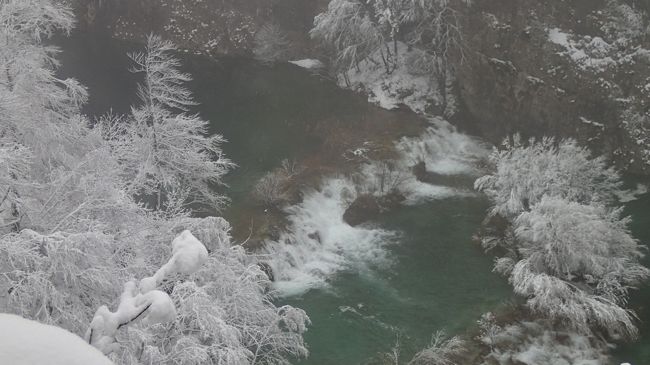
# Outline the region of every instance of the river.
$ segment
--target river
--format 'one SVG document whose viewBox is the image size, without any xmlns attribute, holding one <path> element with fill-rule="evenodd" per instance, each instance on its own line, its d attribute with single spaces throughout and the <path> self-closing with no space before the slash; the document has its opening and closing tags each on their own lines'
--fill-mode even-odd
<svg viewBox="0 0 650 365">
<path fill-rule="evenodd" d="M 297 306 L 307 311 L 313 324 L 305 336 L 312 356 L 299 364 L 328 365 L 345 365 L 379 363 L 380 353 L 389 352 L 399 340 L 403 360 L 428 343 L 433 333 L 441 329 L 451 334 L 462 334 L 484 313 L 512 298 L 512 292 L 505 279 L 491 272 L 493 257 L 485 254 L 472 239 L 488 209 L 488 202 L 465 184 L 454 186 L 432 186 L 414 185 L 412 200 L 360 227 L 350 227 L 342 221 L 341 215 L 356 187 L 341 173 L 345 168 L 336 156 L 344 153 L 342 147 L 373 138 L 402 140 L 404 160 L 418 148 L 435 152 L 438 158 L 427 163 L 428 168 L 474 176 L 473 164 L 485 146 L 443 125 L 432 125 L 428 135 L 418 139 L 413 131 L 424 131 L 422 119 L 406 111 L 388 112 L 368 104 L 364 97 L 340 89 L 330 80 L 290 64 L 268 66 L 244 59 L 207 60 L 187 56 L 185 68 L 196 78 L 191 87 L 200 103 L 197 111 L 210 122 L 213 131 L 223 134 L 227 141 L 223 150 L 239 167 L 227 177 L 224 191 L 232 200 L 224 215 L 235 225 L 235 238 L 247 229 L 247 221 L 265 214 L 250 198 L 251 189 L 258 179 L 286 159 L 302 161 L 307 167 L 318 170 L 319 179 L 304 187 L 302 202 L 287 208 L 289 230 L 269 244 L 270 262 L 277 274 L 278 302 Z M 135 99 L 136 77 L 129 73 L 125 50 L 134 47 L 96 35 L 75 35 L 69 39 L 59 41 L 64 47 L 62 74 L 74 76 L 90 88 L 90 99 L 85 111 L 92 116 L 112 111 L 123 114 Z M 633 304 L 643 320 L 641 341 L 621 348 L 616 354 L 623 360 L 642 365 L 650 359 L 650 286 L 633 295 Z M 650 243 L 650 196 L 628 203 L 627 210 L 633 217 L 632 231 L 640 239 Z M 377 132 L 383 130 L 392 131 L 387 135 Z"/>
</svg>

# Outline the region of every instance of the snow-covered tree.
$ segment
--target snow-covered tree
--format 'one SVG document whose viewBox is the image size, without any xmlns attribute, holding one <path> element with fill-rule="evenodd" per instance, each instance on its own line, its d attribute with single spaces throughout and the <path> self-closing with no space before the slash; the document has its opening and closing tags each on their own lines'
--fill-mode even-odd
<svg viewBox="0 0 650 365">
<path fill-rule="evenodd" d="M 491 157 L 496 172 L 476 180 L 475 186 L 486 193 L 494 205 L 490 214 L 502 216 L 512 226 L 504 230 L 505 239 L 484 240 L 484 245 L 491 249 L 496 241 L 505 251 L 505 255 L 496 261 L 495 270 L 507 275 L 516 292 L 526 298 L 528 308 L 548 319 L 562 322 L 564 326 L 585 333 L 598 329 L 633 338 L 637 333 L 634 314 L 626 309 L 628 291 L 650 276 L 650 271 L 638 262 L 643 257 L 642 248 L 626 229 L 630 219 L 621 217 L 621 210 L 609 208 L 622 184 L 616 170 L 607 167 L 603 158 L 592 158 L 588 150 L 580 146 L 573 140 L 556 141 L 550 137 L 539 141 L 531 140 L 525 145 L 516 135 L 511 143 L 506 141 L 500 150 L 495 149 Z"/>
<path fill-rule="evenodd" d="M 637 333 L 634 323 L 634 314 L 624 308 L 628 298 L 628 291 L 649 277 L 650 271 L 638 262 L 643 257 L 641 244 L 631 237 L 627 228 L 628 218 L 620 219 L 620 209 L 610 210 L 598 205 L 585 205 L 560 198 L 544 196 L 541 200 L 515 219 L 514 223 L 519 261 L 503 258 L 499 268 L 508 272 L 516 293 L 528 298 L 527 305 L 534 311 L 554 320 L 562 320 L 566 326 L 588 333 L 591 326 L 632 337 Z M 512 260 L 507 266 L 503 260 Z"/>
<path fill-rule="evenodd" d="M 372 18 L 374 15 L 372 7 L 359 0 L 331 0 L 326 11 L 316 16 L 314 20 L 314 27 L 310 32 L 310 36 L 317 40 L 333 53 L 334 65 L 337 71 L 344 72 L 357 65 L 383 46 L 385 42 L 384 35 Z"/>
<path fill-rule="evenodd" d="M 430 345 L 426 348 L 418 352 L 408 364 L 409 365 L 457 365 L 458 358 L 463 352 L 465 348 L 465 342 L 458 337 L 447 338 L 443 332 L 437 332 L 433 337 Z"/>
<path fill-rule="evenodd" d="M 125 346 L 119 356 L 125 364 L 153 363 L 166 364 L 203 364 L 207 362 L 230 364 L 289 364 L 289 360 L 307 356 L 307 350 L 301 337 L 310 321 L 304 311 L 289 306 L 275 307 L 271 302 L 268 277 L 260 268 L 255 258 L 246 254 L 242 246 L 231 246 L 228 223 L 220 218 L 190 219 L 184 223 L 209 250 L 209 256 L 199 271 L 182 283 L 162 282 L 156 285 L 169 293 L 176 306 L 177 316 L 175 320 L 152 329 L 136 325 L 130 326 L 122 333 L 118 333 L 117 340 Z M 153 286 L 146 284 L 147 279 L 140 282 L 140 288 Z"/>
<path fill-rule="evenodd" d="M 0 139 L 0 184 L 3 188 L 2 195 L 0 199 L 0 232 L 17 229 L 20 220 L 19 211 L 20 198 L 19 193 L 23 186 L 29 184 L 28 177 L 32 156 L 29 149 L 8 139 Z"/>
<path fill-rule="evenodd" d="M 495 149 L 489 159 L 494 166 L 494 172 L 478 179 L 475 184 L 476 189 L 484 192 L 493 202 L 492 214 L 498 214 L 506 218 L 514 218 L 540 201 L 544 195 L 561 197 L 569 201 L 587 204 L 594 202 L 607 203 L 612 202 L 621 186 L 620 178 L 615 170 L 607 166 L 603 157 L 592 158 L 589 150 L 578 145 L 575 140 L 569 139 L 558 141 L 552 138 L 544 138 L 538 141 L 531 139 L 525 145 L 516 134 L 512 140 L 506 139 L 500 149 Z"/>
<path fill-rule="evenodd" d="M 110 345 L 118 363 L 141 363 L 146 359 L 163 364 L 204 363 L 201 353 L 221 364 L 259 363 L 286 364 L 289 358 L 304 356 L 307 352 L 301 337 L 309 320 L 303 311 L 290 307 L 275 307 L 267 290 L 269 283 L 254 257 L 249 256 L 239 247 L 231 248 L 228 223 L 219 218 L 191 219 L 185 206 L 195 202 L 213 206 L 223 199 L 210 189 L 230 165 L 219 149 L 220 136 L 206 136 L 206 122 L 186 111 L 192 106 L 191 94 L 181 85 L 189 78 L 177 70 L 179 62 L 168 54 L 172 46 L 154 37 L 149 42 L 149 54 L 135 54 L 136 68 L 146 76 L 140 91 L 142 102 L 127 118 L 107 117 L 94 127 L 80 111 L 86 97 L 85 88 L 74 81 L 56 78 L 56 49 L 42 44 L 44 40 L 58 31 L 68 32 L 73 24 L 71 13 L 52 0 L 0 0 L 0 6 L 0 147 L 0 312 L 14 313 L 81 334 L 90 326 L 100 329 L 97 318 L 114 325 L 109 309 L 121 294 L 138 309 L 143 304 L 153 311 L 173 304 L 177 315 L 161 324 L 146 312 L 147 321 L 138 321 L 116 334 L 100 330 L 88 339 Z M 175 268 L 180 259 L 168 243 L 185 228 L 193 231 L 210 252 L 199 272 L 190 273 Z M 149 209 L 135 201 L 150 193 L 164 199 L 165 209 Z M 131 280 L 153 274 L 150 279 L 137 285 Z M 106 304 L 97 317 L 94 309 Z"/>
<path fill-rule="evenodd" d="M 180 60 L 171 54 L 175 49 L 172 43 L 153 35 L 148 38 L 146 51 L 129 54 L 135 65 L 131 71 L 144 74 L 144 82 L 139 85 L 138 94 L 142 105 L 133 108 L 131 115 L 125 118 L 104 118 L 102 122 L 105 136 L 112 142 L 114 151 L 120 162 L 128 189 L 132 195 L 155 200 L 154 209 L 170 208 L 168 203 L 175 201 L 184 206 L 201 206 L 211 211 L 218 210 L 226 200 L 213 189 L 220 183 L 222 176 L 232 167 L 232 163 L 223 156 L 220 146 L 224 139 L 218 134 L 208 135 L 208 123 L 196 114 L 189 114 L 190 108 L 196 104 L 185 84 L 191 80 L 190 76 L 180 71 Z"/>
</svg>

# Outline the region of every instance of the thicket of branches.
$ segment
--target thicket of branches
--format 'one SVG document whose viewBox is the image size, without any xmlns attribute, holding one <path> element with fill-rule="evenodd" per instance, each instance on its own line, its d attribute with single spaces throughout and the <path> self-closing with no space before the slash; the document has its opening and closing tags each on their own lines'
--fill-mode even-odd
<svg viewBox="0 0 650 365">
<path fill-rule="evenodd" d="M 422 76 L 427 74 L 438 86 L 443 110 L 454 100 L 447 100 L 454 77 L 454 65 L 465 61 L 466 47 L 461 22 L 461 11 L 472 3 L 468 0 L 331 0 L 326 11 L 315 17 L 314 26 L 309 34 L 329 53 L 334 71 L 342 75 L 347 82 L 347 72 L 354 69 L 360 72 L 360 63 L 365 62 L 383 66 L 386 74 L 390 74 L 401 65 L 405 66 L 409 72 Z M 417 55 L 417 62 L 409 52 L 409 57 L 400 57 L 398 42 L 408 43 L 408 48 L 415 47 L 421 55 Z"/>
<path fill-rule="evenodd" d="M 606 166 L 604 159 L 591 157 L 589 151 L 572 140 L 557 141 L 549 138 L 524 142 L 515 137 L 512 142 L 507 141 L 490 156 L 495 172 L 476 180 L 476 188 L 486 193 L 493 203 L 489 215 L 503 217 L 509 224 L 501 237 L 484 237 L 485 249 L 496 249 L 504 255 L 496 261 L 495 270 L 507 276 L 516 293 L 527 299 L 527 305 L 533 312 L 566 328 L 587 334 L 597 331 L 611 335 L 632 338 L 637 336 L 634 313 L 626 308 L 628 292 L 650 276 L 650 271 L 639 263 L 644 253 L 638 241 L 631 236 L 628 228 L 629 218 L 621 218 L 621 209 L 613 207 L 615 193 L 621 189 L 621 181 L 615 170 Z"/>
<path fill-rule="evenodd" d="M 94 124 L 80 111 L 87 98 L 86 89 L 75 80 L 57 78 L 57 49 L 43 43 L 57 32 L 68 33 L 74 25 L 71 12 L 52 0 L 0 0 L 0 178 L 0 310 L 65 328 L 82 336 L 87 331 L 98 307 L 115 308 L 124 283 L 152 275 L 173 255 L 170 244 L 178 232 L 188 229 L 207 247 L 209 255 L 199 272 L 170 277 L 134 294 L 151 296 L 150 289 L 168 293 L 178 314 L 172 321 L 154 325 L 138 320 L 116 332 L 117 346 L 111 346 L 111 356 L 117 363 L 202 364 L 210 362 L 224 364 L 287 364 L 290 358 L 305 356 L 307 351 L 301 337 L 309 321 L 304 312 L 293 307 L 275 307 L 268 292 L 269 280 L 259 268 L 256 259 L 246 254 L 239 246 L 231 246 L 228 223 L 220 218 L 192 218 L 188 209 L 202 206 L 213 210 L 226 200 L 212 189 L 232 165 L 220 152 L 221 136 L 206 136 L 206 122 L 189 111 L 194 103 L 185 84 L 190 77 L 180 71 L 172 44 L 150 36 L 145 52 L 132 54 L 135 72 L 143 72 L 145 81 L 139 88 L 140 100 L 128 116 L 106 116 Z"/>
</svg>

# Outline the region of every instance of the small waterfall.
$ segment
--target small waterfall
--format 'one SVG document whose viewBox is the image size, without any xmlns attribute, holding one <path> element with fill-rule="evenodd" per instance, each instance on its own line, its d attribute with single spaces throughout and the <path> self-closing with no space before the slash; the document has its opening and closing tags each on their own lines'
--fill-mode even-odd
<svg viewBox="0 0 650 365">
<path fill-rule="evenodd" d="M 458 132 L 455 127 L 444 120 L 437 118 L 430 118 L 430 125 L 421 136 L 410 138 L 402 138 L 396 145 L 405 165 L 413 166 L 422 160 L 426 165 L 427 171 L 445 175 L 451 175 L 464 174 L 473 175 L 479 172 L 476 166 L 477 161 L 487 156 L 490 152 L 489 147 L 483 142 L 470 136 Z"/>
<path fill-rule="evenodd" d="M 473 194 L 470 189 L 431 184 L 419 181 L 413 175 L 412 166 L 424 160 L 427 170 L 442 175 L 473 175 L 477 173 L 476 162 L 489 153 L 488 149 L 475 139 L 457 132 L 450 124 L 442 120 L 434 119 L 423 135 L 413 138 L 403 138 L 396 145 L 401 157 L 388 167 L 385 162 L 373 162 L 365 164 L 356 178 L 334 177 L 325 180 L 320 188 L 304 192 L 303 202 L 285 209 L 289 216 L 289 229 L 276 241 L 266 242 L 265 249 L 275 276 L 275 288 L 281 296 L 299 295 L 312 289 L 326 287 L 329 279 L 338 272 L 348 270 L 358 270 L 390 264 L 385 247 L 396 240 L 398 233 L 367 225 L 352 227 L 342 220 L 344 212 L 359 194 L 382 195 L 394 188 L 406 197 L 405 204 L 418 204 L 426 201 Z"/>
<path fill-rule="evenodd" d="M 288 208 L 290 227 L 277 242 L 267 242 L 265 250 L 271 257 L 269 263 L 274 271 L 276 288 L 281 296 L 297 295 L 314 288 L 321 288 L 325 286 L 329 277 L 342 270 L 367 267 L 371 265 L 382 265 L 390 263 L 386 256 L 385 245 L 393 241 L 396 234 L 387 230 L 363 226 L 353 227 L 344 222 L 342 218 L 346 208 L 358 196 L 354 185 L 348 178 L 336 177 L 325 180 L 320 189 L 305 192 L 302 203 Z"/>
<path fill-rule="evenodd" d="M 395 144 L 400 156 L 400 166 L 410 173 L 402 185 L 401 189 L 406 198 L 406 204 L 417 204 L 427 201 L 448 198 L 454 196 L 472 196 L 475 192 L 466 186 L 454 186 L 428 183 L 417 180 L 411 170 L 416 164 L 423 162 L 427 172 L 441 176 L 458 176 L 465 175 L 465 180 L 473 181 L 472 177 L 481 173 L 476 164 L 490 153 L 488 146 L 483 142 L 477 139 L 461 133 L 453 126 L 446 121 L 438 118 L 430 118 L 430 125 L 423 134 L 417 137 L 403 138 Z"/>
</svg>

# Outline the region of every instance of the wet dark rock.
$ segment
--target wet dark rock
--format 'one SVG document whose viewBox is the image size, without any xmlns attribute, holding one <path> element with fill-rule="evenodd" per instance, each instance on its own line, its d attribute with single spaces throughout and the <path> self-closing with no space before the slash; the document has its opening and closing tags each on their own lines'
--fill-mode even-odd
<svg viewBox="0 0 650 365">
<path fill-rule="evenodd" d="M 378 218 L 381 213 L 393 209 L 406 199 L 401 193 L 394 191 L 382 196 L 376 196 L 368 194 L 361 195 L 355 199 L 352 203 L 346 210 L 343 216 L 343 220 L 352 227 Z"/>
<path fill-rule="evenodd" d="M 308 235 L 309 238 L 315 240 L 320 243 L 322 242 L 321 239 L 321 237 L 318 231 L 316 231 L 309 234 Z"/>
<path fill-rule="evenodd" d="M 263 271 L 271 282 L 275 281 L 273 270 L 271 266 L 268 263 L 264 262 L 258 262 L 257 264 L 259 268 Z"/>
</svg>

